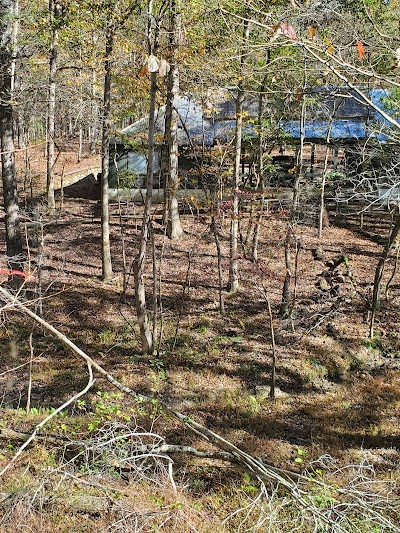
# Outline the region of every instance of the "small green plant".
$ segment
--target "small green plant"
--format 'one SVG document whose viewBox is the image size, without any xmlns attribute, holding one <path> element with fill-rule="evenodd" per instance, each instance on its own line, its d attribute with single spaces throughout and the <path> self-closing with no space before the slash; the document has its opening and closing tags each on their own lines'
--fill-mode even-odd
<svg viewBox="0 0 400 533">
<path fill-rule="evenodd" d="M 202 334 L 206 333 L 209 328 L 211 324 L 211 322 L 210 318 L 203 315 L 201 315 L 193 326 L 192 329 L 197 332 L 201 334 Z"/>
<path fill-rule="evenodd" d="M 158 383 L 159 380 L 166 381 L 168 378 L 168 376 L 164 366 L 164 362 L 160 359 L 159 358 L 155 358 L 155 359 L 150 360 L 150 365 L 153 371 L 152 378 L 155 383 Z"/>
<path fill-rule="evenodd" d="M 92 420 L 89 421 L 87 426 L 89 431 L 92 432 L 96 431 L 103 423 L 112 419 L 118 419 L 128 423 L 131 419 L 131 416 L 125 413 L 121 402 L 122 398 L 122 393 L 111 393 L 98 391 L 95 398 L 90 402 L 93 409 L 92 416 Z"/>
<path fill-rule="evenodd" d="M 99 344 L 108 345 L 115 343 L 117 337 L 117 333 L 114 329 L 104 328 L 98 333 L 97 337 L 97 341 Z"/>
<path fill-rule="evenodd" d="M 251 477 L 249 473 L 245 472 L 243 476 L 243 482 L 241 486 L 241 490 L 248 493 L 254 493 L 258 491 L 259 489 L 255 486 L 253 485 Z"/>
<path fill-rule="evenodd" d="M 371 339 L 365 339 L 363 342 L 364 346 L 370 349 L 375 350 L 380 352 L 383 351 L 383 344 L 381 338 L 377 335 L 376 335 Z"/>
<path fill-rule="evenodd" d="M 312 498 L 318 507 L 331 507 L 335 503 L 339 503 L 339 501 L 334 497 L 337 492 L 337 485 L 322 484 L 318 484 L 311 487 Z M 314 474 L 313 480 L 318 474 L 318 478 L 322 476 L 322 471 L 318 469 L 313 473 L 310 474 L 310 478 Z"/>
<path fill-rule="evenodd" d="M 164 496 L 159 496 L 151 495 L 150 497 L 149 495 L 149 500 L 155 503 L 155 505 L 156 505 L 161 508 L 165 506 L 165 501 Z"/>
<path fill-rule="evenodd" d="M 131 170 L 125 169 L 127 170 L 122 170 L 118 171 L 117 175 L 118 183 L 119 188 L 126 189 L 132 189 L 137 187 L 138 185 L 138 176 Z"/>
<path fill-rule="evenodd" d="M 303 463 L 305 456 L 307 453 L 307 451 L 300 447 L 297 450 L 297 455 L 295 459 L 294 460 L 296 463 L 301 464 Z"/>
</svg>

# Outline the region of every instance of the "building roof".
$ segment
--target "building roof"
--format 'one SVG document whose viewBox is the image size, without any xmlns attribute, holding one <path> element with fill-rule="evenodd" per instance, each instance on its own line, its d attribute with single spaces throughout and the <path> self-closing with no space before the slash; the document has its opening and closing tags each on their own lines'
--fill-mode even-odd
<svg viewBox="0 0 400 533">
<path fill-rule="evenodd" d="M 310 90 L 306 95 L 306 108 L 305 139 L 316 142 L 324 142 L 328 139 L 339 141 L 353 141 L 365 139 L 372 135 L 382 141 L 388 139 L 383 130 L 389 125 L 375 110 L 363 102 L 357 94 L 344 88 L 327 86 Z M 222 89 L 212 103 L 201 104 L 193 96 L 180 96 L 178 110 L 179 119 L 178 126 L 178 142 L 180 146 L 201 145 L 212 146 L 218 141 L 223 142 L 232 138 L 235 128 L 235 100 Z M 146 132 L 148 127 L 148 119 L 144 118 L 121 130 L 120 134 L 130 136 Z M 300 118 L 280 121 L 280 126 L 295 139 L 300 139 Z M 382 89 L 373 89 L 367 94 L 371 100 L 388 111 L 385 101 L 389 93 Z M 164 135 L 165 119 L 165 105 L 157 111 L 155 131 Z M 251 97 L 244 101 L 244 107 L 249 117 L 257 117 L 257 100 Z M 255 135 L 255 125 L 247 122 L 244 126 L 244 134 Z"/>
</svg>

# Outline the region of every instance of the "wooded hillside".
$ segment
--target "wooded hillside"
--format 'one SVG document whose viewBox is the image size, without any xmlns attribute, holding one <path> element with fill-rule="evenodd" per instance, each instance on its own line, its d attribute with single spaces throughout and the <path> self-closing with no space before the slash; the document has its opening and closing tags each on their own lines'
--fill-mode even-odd
<svg viewBox="0 0 400 533">
<path fill-rule="evenodd" d="M 62 1 L 0 0 L 0 129 L 3 209 L 0 213 L 1 280 L 0 379 L 0 531 L 226 532 L 399 532 L 400 385 L 399 200 L 399 6 L 397 1 L 358 0 L 243 2 L 97 0 Z"/>
</svg>

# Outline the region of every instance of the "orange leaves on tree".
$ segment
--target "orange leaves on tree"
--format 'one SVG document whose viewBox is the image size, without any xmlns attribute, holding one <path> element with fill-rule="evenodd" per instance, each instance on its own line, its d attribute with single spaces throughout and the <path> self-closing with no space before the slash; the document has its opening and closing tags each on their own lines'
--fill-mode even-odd
<svg viewBox="0 0 400 533">
<path fill-rule="evenodd" d="M 362 60 L 365 54 L 365 49 L 362 42 L 358 40 L 357 39 L 356 44 L 357 46 L 359 59 Z"/>
</svg>

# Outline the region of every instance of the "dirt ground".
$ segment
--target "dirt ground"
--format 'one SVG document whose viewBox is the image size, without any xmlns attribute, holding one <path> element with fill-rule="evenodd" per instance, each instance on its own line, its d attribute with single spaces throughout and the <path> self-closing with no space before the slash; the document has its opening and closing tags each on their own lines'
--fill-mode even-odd
<svg viewBox="0 0 400 533">
<path fill-rule="evenodd" d="M 372 383 L 382 380 L 389 386 L 396 373 L 397 361 L 399 285 L 395 277 L 388 302 L 384 301 L 377 321 L 377 347 L 369 347 L 367 315 L 375 266 L 381 247 L 344 229 L 331 226 L 325 229 L 322 241 L 318 241 L 315 227 L 298 224 L 295 233 L 300 243 L 296 303 L 291 321 L 279 319 L 278 312 L 284 275 L 283 250 L 286 222 L 284 214 L 274 213 L 263 219 L 258 263 L 251 262 L 242 255 L 239 261 L 240 291 L 236 296 L 226 295 L 226 316 L 221 317 L 218 310 L 218 279 L 215 244 L 206 220 L 200 217 L 186 215 L 183 219 L 185 235 L 174 243 L 164 238 L 161 226 L 155 225 L 156 243 L 160 272 L 160 303 L 165 326 L 159 356 L 168 376 L 167 382 L 157 391 L 182 409 L 193 406 L 197 416 L 205 413 L 207 423 L 225 430 L 235 439 L 235 433 L 245 432 L 241 438 L 256 449 L 259 438 L 278 438 L 288 442 L 347 448 L 371 442 L 378 446 L 395 445 L 398 439 L 397 418 L 383 436 L 368 436 L 372 413 L 366 416 L 363 428 L 363 407 L 335 409 L 327 398 L 339 395 L 344 403 L 372 387 L 367 396 L 380 393 Z M 140 219 L 127 221 L 121 230 L 117 216 L 112 220 L 111 229 L 114 281 L 109 286 L 101 283 L 100 225 L 91 221 L 96 202 L 88 200 L 66 200 L 58 224 L 43 227 L 42 290 L 46 297 L 43 305 L 45 317 L 95 357 L 99 357 L 109 369 L 127 377 L 130 383 L 144 393 L 152 388 L 148 358 L 141 356 L 137 337 L 131 265 L 137 250 Z M 271 371 L 271 340 L 266 301 L 267 294 L 273 309 L 278 362 L 277 384 L 287 405 L 276 421 L 266 396 Z M 328 269 L 324 263 L 341 254 L 347 255 L 352 278 L 334 287 L 321 286 L 321 274 Z M 231 426 L 231 413 L 217 404 L 232 403 L 236 419 L 243 419 L 234 404 L 243 390 L 257 398 L 256 421 L 251 417 Z M 33 391 L 36 401 L 51 404 L 59 399 L 60 388 L 36 384 Z M 227 279 L 229 244 L 229 221 L 227 217 L 222 234 L 225 283 Z M 104 353 L 99 354 L 99 339 L 108 335 L 114 338 Z M 121 341 L 119 329 L 132 331 L 128 350 Z M 361 428 L 346 428 L 346 419 L 357 414 Z M 127 289 L 125 301 L 121 301 L 123 281 L 123 256 L 127 273 Z M 37 250 L 30 250 L 30 270 L 34 273 L 37 266 Z M 59 161 L 69 162 L 69 171 L 77 169 L 72 152 Z M 324 251 L 324 261 L 313 260 L 313 251 L 319 245 Z M 388 402 L 388 420 L 397 415 L 392 410 L 392 396 Z M 366 400 L 371 409 L 382 404 L 370 397 Z M 68 381 L 63 394 L 68 394 L 76 385 Z M 151 308 L 151 274 L 147 278 Z M 339 428 L 332 428 L 332 416 L 338 421 Z M 87 223 L 72 223 L 75 219 L 86 219 Z M 51 368 L 53 364 L 51 357 L 45 363 Z M 23 396 L 24 382 L 22 378 L 20 388 Z M 390 423 L 383 418 L 378 425 Z M 390 276 L 392 264 L 385 270 Z M 242 223 L 244 233 L 247 221 Z"/>
<path fill-rule="evenodd" d="M 226 315 L 220 316 L 218 304 L 218 275 L 215 243 L 205 216 L 183 216 L 184 236 L 173 242 L 166 239 L 160 225 L 154 225 L 160 284 L 159 323 L 162 334 L 159 351 L 154 357 L 141 354 L 134 305 L 134 288 L 131 266 L 138 248 L 140 221 L 130 218 L 121 228 L 117 217 L 112 220 L 111 235 L 114 278 L 110 285 L 101 282 L 100 223 L 91 222 L 96 201 L 87 200 L 66 200 L 58 224 L 43 226 L 43 257 L 38 257 L 37 248 L 30 248 L 28 269 L 35 275 L 40 261 L 44 318 L 60 330 L 116 377 L 138 392 L 161 398 L 185 414 L 199 420 L 248 452 L 276 466 L 292 470 L 299 469 L 298 450 L 304 450 L 301 468 L 326 453 L 345 465 L 365 455 L 379 469 L 394 473 L 398 470 L 400 439 L 400 334 L 399 329 L 400 305 L 399 278 L 394 276 L 388 300 L 383 300 L 377 319 L 375 338 L 368 340 L 368 307 L 371 297 L 374 272 L 381 246 L 346 229 L 330 226 L 324 229 L 322 240 L 318 241 L 316 226 L 299 223 L 294 230 L 299 243 L 296 298 L 292 319 L 279 319 L 278 312 L 285 272 L 283 247 L 286 229 L 285 215 L 279 212 L 265 215 L 261 227 L 258 263 L 247 260 L 242 251 L 239 261 L 240 291 L 234 296 L 225 294 Z M 85 385 L 87 378 L 85 364 L 69 353 L 59 344 L 35 328 L 32 397 L 32 405 L 38 408 L 56 407 Z M 2 324 L 0 368 L 7 370 L 28 361 L 30 353 L 28 338 L 31 325 L 18 314 L 6 312 Z M 0 376 L 3 407 L 15 409 L 26 405 L 28 369 L 27 365 L 12 375 Z M 272 358 L 271 330 L 268 317 L 267 296 L 272 307 L 277 359 L 277 400 L 269 399 Z M 160 420 L 157 427 L 170 439 L 187 444 L 200 444 L 197 438 L 186 434 L 171 421 Z M 229 245 L 229 220 L 227 216 L 222 233 L 224 279 L 227 283 Z M 323 281 L 328 261 L 341 255 L 349 259 L 334 271 L 331 284 Z M 149 306 L 152 310 L 151 257 L 149 252 L 147 283 Z M 97 391 L 110 391 L 110 385 L 99 377 L 89 397 Z M 313 252 L 318 245 L 325 251 L 323 260 L 315 260 Z M 391 275 L 394 262 L 392 257 L 386 268 L 385 281 Z M 35 281 L 28 281 L 27 289 L 35 291 Z M 61 223 L 85 218 L 87 223 Z M 127 288 L 122 298 L 125 268 Z M 248 222 L 245 218 L 242 223 L 243 233 Z M 34 297 L 34 293 L 27 291 L 26 298 Z M 15 343 L 17 351 L 9 349 Z"/>
</svg>

